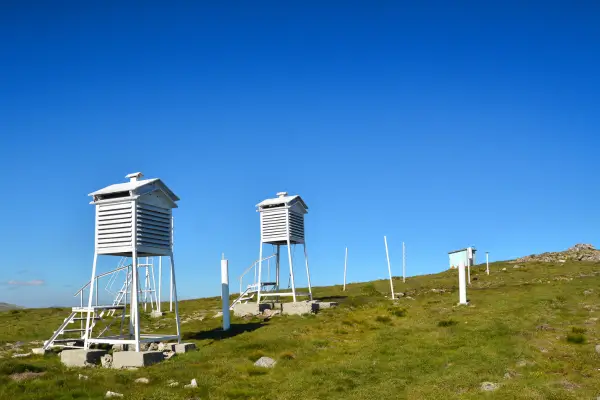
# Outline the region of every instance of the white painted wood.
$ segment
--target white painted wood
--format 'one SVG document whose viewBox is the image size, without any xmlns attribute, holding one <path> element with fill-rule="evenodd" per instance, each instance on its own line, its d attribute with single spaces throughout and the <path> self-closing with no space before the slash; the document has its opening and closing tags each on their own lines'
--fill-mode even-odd
<svg viewBox="0 0 600 400">
<path fill-rule="evenodd" d="M 486 252 L 486 272 L 488 276 L 490 274 L 489 265 L 489 254 L 490 253 Z"/>
<path fill-rule="evenodd" d="M 391 297 L 394 301 L 395 297 L 393 283 L 391 269 L 389 254 L 387 240 L 386 236 L 384 236 L 384 241 L 385 245 L 387 262 L 388 268 L 389 278 L 391 290 Z"/>
<path fill-rule="evenodd" d="M 458 270 L 459 274 L 459 304 L 462 304 L 467 305 L 466 287 L 465 266 L 464 262 L 460 261 Z"/>
<path fill-rule="evenodd" d="M 223 257 L 221 261 L 221 289 L 223 321 L 223 330 L 226 331 L 230 329 L 230 318 L 229 295 L 229 281 L 228 264 L 228 260 Z"/>
<path fill-rule="evenodd" d="M 347 267 L 348 253 L 348 249 L 346 246 L 345 251 L 345 255 L 344 270 L 343 289 L 344 292 L 346 289 L 346 285 Z"/>
<path fill-rule="evenodd" d="M 176 282 L 175 275 L 175 265 L 173 253 L 170 254 L 171 263 L 171 267 L 172 273 L 171 273 L 173 281 L 173 291 L 175 311 L 175 316 L 178 342 L 181 343 L 181 326 L 178 306 L 178 302 Z"/>
</svg>

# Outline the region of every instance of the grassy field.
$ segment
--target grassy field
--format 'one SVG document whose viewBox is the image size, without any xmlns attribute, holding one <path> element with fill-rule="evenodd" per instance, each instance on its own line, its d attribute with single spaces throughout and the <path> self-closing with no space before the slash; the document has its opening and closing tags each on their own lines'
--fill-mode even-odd
<svg viewBox="0 0 600 400">
<path fill-rule="evenodd" d="M 340 307 L 311 316 L 299 317 L 278 316 L 269 320 L 232 318 L 232 332 L 224 334 L 219 330 L 220 318 L 212 318 L 219 307 L 219 298 L 181 302 L 185 340 L 196 343 L 198 350 L 145 369 L 130 371 L 117 371 L 98 368 L 78 370 L 64 368 L 55 354 L 14 359 L 10 355 L 40 346 L 29 342 L 46 340 L 69 311 L 58 309 L 14 310 L 0 313 L 0 399 L 101 399 L 108 390 L 124 394 L 125 399 L 480 399 L 594 399 L 600 395 L 600 357 L 594 349 L 600 341 L 600 264 L 582 263 L 547 264 L 530 262 L 519 269 L 508 263 L 494 263 L 489 277 L 481 266 L 474 269 L 468 295 L 471 306 L 455 306 L 458 300 L 456 271 L 411 278 L 404 284 L 396 278 L 395 289 L 408 295 L 395 301 L 389 300 L 389 281 L 350 284 L 344 293 L 340 286 L 315 288 L 315 298 L 340 301 Z M 252 363 L 264 354 L 279 361 L 274 369 L 258 369 Z M 168 314 L 162 321 L 145 319 L 146 331 L 163 330 L 171 324 Z M 483 392 L 480 387 L 484 381 L 500 385 L 496 391 Z M 14 380 L 25 371 L 40 373 L 24 380 Z M 194 377 L 200 386 L 195 389 L 182 388 Z M 150 384 L 134 383 L 140 377 L 149 378 Z M 12 348 L 16 341 L 23 341 L 18 351 Z M 169 387 L 170 380 L 181 382 L 178 387 Z M 78 379 L 79 373 L 88 376 L 87 380 Z"/>
</svg>

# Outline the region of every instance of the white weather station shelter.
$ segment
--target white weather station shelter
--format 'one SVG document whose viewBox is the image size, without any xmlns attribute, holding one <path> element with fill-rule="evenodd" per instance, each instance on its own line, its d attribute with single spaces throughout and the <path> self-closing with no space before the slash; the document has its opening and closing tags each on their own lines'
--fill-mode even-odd
<svg viewBox="0 0 600 400">
<path fill-rule="evenodd" d="M 131 346 L 139 352 L 141 343 L 165 341 L 180 341 L 181 337 L 175 276 L 175 265 L 173 255 L 173 223 L 172 210 L 177 207 L 178 197 L 159 179 L 142 179 L 142 173 L 128 174 L 129 182 L 114 184 L 94 192 L 90 194 L 95 210 L 95 250 L 90 281 L 80 290 L 81 302 L 80 307 L 73 307 L 71 314 L 49 340 L 45 342 L 44 349 L 54 346 L 67 347 L 82 347 L 86 349 L 95 344 L 121 344 Z M 175 308 L 175 318 L 176 332 L 169 334 L 144 334 L 140 332 L 140 311 L 141 297 L 145 293 L 141 283 L 139 270 L 146 271 L 146 279 L 149 264 L 142 260 L 162 256 L 170 258 L 170 279 Z M 122 287 L 117 291 L 112 304 L 103 305 L 99 303 L 99 281 L 103 278 L 114 281 L 115 274 L 124 271 L 126 277 Z M 97 275 L 98 256 L 116 256 L 131 262 L 122 262 L 116 270 Z M 87 304 L 84 303 L 84 291 L 87 291 Z M 78 322 L 80 327 L 69 327 Z M 160 311 L 160 299 L 156 302 Z M 154 287 L 148 291 L 156 291 Z"/>
</svg>

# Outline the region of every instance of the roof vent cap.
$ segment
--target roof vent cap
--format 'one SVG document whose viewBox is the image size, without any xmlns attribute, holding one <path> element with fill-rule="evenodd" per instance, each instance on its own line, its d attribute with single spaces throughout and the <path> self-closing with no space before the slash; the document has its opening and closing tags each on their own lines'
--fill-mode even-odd
<svg viewBox="0 0 600 400">
<path fill-rule="evenodd" d="M 278 192 L 277 195 L 280 198 L 286 197 L 289 194 L 286 192 Z"/>
<path fill-rule="evenodd" d="M 139 181 L 143 176 L 144 175 L 140 172 L 135 172 L 137 173 L 132 173 L 127 175 L 126 178 L 129 178 L 130 182 L 132 182 Z"/>
</svg>

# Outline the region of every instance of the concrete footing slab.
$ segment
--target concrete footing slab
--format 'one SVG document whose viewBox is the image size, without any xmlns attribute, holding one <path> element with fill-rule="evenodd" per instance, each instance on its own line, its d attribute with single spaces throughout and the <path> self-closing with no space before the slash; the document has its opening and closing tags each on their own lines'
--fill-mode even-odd
<svg viewBox="0 0 600 400">
<path fill-rule="evenodd" d="M 135 352 L 128 351 L 126 352 L 118 352 L 113 354 L 112 368 L 116 369 L 129 368 L 136 368 L 149 366 L 160 362 L 164 360 L 164 356 L 163 352 L 157 351 Z"/>
<path fill-rule="evenodd" d="M 318 305 L 318 309 L 320 310 L 332 308 L 339 306 L 337 302 L 327 302 L 317 301 L 316 304 Z"/>
<path fill-rule="evenodd" d="M 60 354 L 61 361 L 65 366 L 70 367 L 85 367 L 91 364 L 100 364 L 101 357 L 108 353 L 106 350 L 96 349 L 73 349 L 71 350 L 63 350 Z"/>
<path fill-rule="evenodd" d="M 305 301 L 301 302 L 282 303 L 282 315 L 303 315 L 307 314 L 316 313 L 319 308 L 318 303 L 311 301 Z"/>
<path fill-rule="evenodd" d="M 152 318 L 160 318 L 165 314 L 162 312 L 160 312 L 156 310 L 152 311 L 150 314 L 151 319 Z"/>
<path fill-rule="evenodd" d="M 171 344 L 171 350 L 178 354 L 181 354 L 185 353 L 190 352 L 196 349 L 196 345 L 193 343 L 182 343 L 178 344 Z"/>
</svg>

